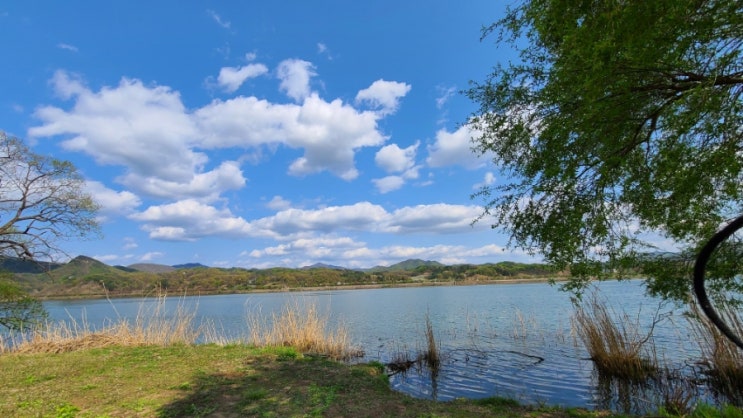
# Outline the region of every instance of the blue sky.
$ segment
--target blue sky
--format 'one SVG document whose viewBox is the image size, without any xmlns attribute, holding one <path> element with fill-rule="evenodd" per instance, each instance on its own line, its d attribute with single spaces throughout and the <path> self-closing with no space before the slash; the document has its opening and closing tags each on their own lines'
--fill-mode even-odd
<svg viewBox="0 0 743 418">
<path fill-rule="evenodd" d="M 102 239 L 62 243 L 69 256 L 87 255 L 116 266 L 144 262 L 167 264 L 198 262 L 212 266 L 268 267 L 277 266 L 299 267 L 319 262 L 357 268 L 387 265 L 413 257 L 450 264 L 535 260 L 522 253 L 505 249 L 507 239 L 484 222 L 471 225 L 483 202 L 469 198 L 479 185 L 499 182 L 497 169 L 470 151 L 470 133 L 461 125 L 476 106 L 459 92 L 472 80 L 483 80 L 495 64 L 513 59 L 513 52 L 494 46 L 494 39 L 479 42 L 480 28 L 503 16 L 504 1 L 322 1 L 228 2 L 115 0 L 106 2 L 54 1 L 7 2 L 0 6 L 0 50 L 4 63 L 0 70 L 0 129 L 25 140 L 34 151 L 74 162 L 86 179 L 88 190 L 101 205 Z"/>
</svg>

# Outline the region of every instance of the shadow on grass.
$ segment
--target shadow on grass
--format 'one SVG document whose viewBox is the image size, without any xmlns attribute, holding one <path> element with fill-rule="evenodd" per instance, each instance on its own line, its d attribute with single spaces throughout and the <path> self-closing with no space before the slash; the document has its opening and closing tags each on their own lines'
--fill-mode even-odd
<svg viewBox="0 0 743 418">
<path fill-rule="evenodd" d="M 272 361 L 266 361 L 260 358 L 247 358 L 243 371 L 227 373 L 201 373 L 193 377 L 192 381 L 177 388 L 185 392 L 183 397 L 161 408 L 158 412 L 159 417 L 244 416 L 264 415 L 275 416 L 293 416 L 298 415 L 321 416 L 379 416 L 378 400 L 388 401 L 390 395 L 397 395 L 390 391 L 382 368 L 375 364 L 348 367 L 336 362 L 315 358 L 284 356 L 280 355 Z"/>
</svg>

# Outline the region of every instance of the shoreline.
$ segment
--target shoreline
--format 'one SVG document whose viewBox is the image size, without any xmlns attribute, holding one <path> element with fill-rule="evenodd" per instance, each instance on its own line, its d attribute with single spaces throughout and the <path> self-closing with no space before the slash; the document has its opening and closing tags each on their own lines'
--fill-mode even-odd
<svg viewBox="0 0 743 418">
<path fill-rule="evenodd" d="M 257 289 L 241 291 L 206 291 L 190 294 L 186 293 L 181 296 L 205 296 L 262 293 L 290 293 L 344 290 L 364 290 L 388 288 L 405 288 L 451 286 L 472 286 L 483 285 L 545 283 L 557 283 L 567 281 L 567 277 L 529 277 L 504 279 L 449 281 L 390 283 L 382 283 L 347 285 L 335 285 L 300 287 L 288 287 L 277 289 Z M 158 296 L 155 292 L 144 293 L 112 293 L 108 293 L 77 295 L 60 295 L 34 296 L 37 300 L 46 301 L 112 299 L 133 298 L 140 297 L 145 298 Z M 169 292 L 164 292 L 165 296 Z"/>
</svg>

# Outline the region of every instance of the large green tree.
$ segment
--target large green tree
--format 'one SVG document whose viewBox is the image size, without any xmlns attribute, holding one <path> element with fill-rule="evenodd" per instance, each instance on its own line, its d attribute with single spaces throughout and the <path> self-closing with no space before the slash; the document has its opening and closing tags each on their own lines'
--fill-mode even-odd
<svg viewBox="0 0 743 418">
<path fill-rule="evenodd" d="M 689 292 L 689 262 L 701 244 L 731 217 L 741 213 L 743 154 L 743 3 L 739 0 L 532 0 L 513 5 L 504 18 L 483 30 L 483 39 L 510 44 L 520 52 L 519 60 L 497 66 L 486 80 L 472 83 L 466 94 L 480 106 L 469 122 L 475 134 L 473 141 L 475 151 L 488 156 L 502 169 L 504 180 L 477 193 L 487 207 L 482 217 L 510 234 L 512 245 L 543 255 L 547 261 L 572 271 L 573 279 L 566 287 L 579 291 L 591 278 L 619 275 L 642 263 L 651 292 L 682 300 Z M 649 236 L 665 237 L 686 250 L 679 255 L 661 258 L 651 247 Z M 713 287 L 741 289 L 740 280 L 719 280 Z"/>
<path fill-rule="evenodd" d="M 33 153 L 21 140 L 0 132 L 0 257 L 13 257 L 31 260 L 51 260 L 64 253 L 60 243 L 66 239 L 79 238 L 97 233 L 99 229 L 95 216 L 98 206 L 85 191 L 85 182 L 71 163 Z M 31 319 L 40 317 L 40 305 L 23 293 L 18 285 L 4 278 L 0 285 L 0 325 L 15 328 L 31 324 Z"/>
</svg>

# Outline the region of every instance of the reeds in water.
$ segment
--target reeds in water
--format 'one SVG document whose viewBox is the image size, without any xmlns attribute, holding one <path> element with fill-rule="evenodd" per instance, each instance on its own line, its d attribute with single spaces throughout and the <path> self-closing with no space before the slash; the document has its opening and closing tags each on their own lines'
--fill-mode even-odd
<svg viewBox="0 0 743 418">
<path fill-rule="evenodd" d="M 250 330 L 249 343 L 259 346 L 290 346 L 296 348 L 300 352 L 325 356 L 333 359 L 342 360 L 363 356 L 364 352 L 352 346 L 349 334 L 345 327 L 339 326 L 332 331 L 328 329 L 328 315 L 320 315 L 315 304 L 300 305 L 297 301 L 285 305 L 280 314 L 273 314 L 269 317 L 258 314 L 249 315 L 247 320 Z"/>
<path fill-rule="evenodd" d="M 154 345 L 166 346 L 179 343 L 191 344 L 201 337 L 209 338 L 215 334 L 204 327 L 195 327 L 194 322 L 194 312 L 188 312 L 181 303 L 172 314 L 165 311 L 166 296 L 159 296 L 155 302 L 143 302 L 136 317 L 133 321 L 122 319 L 98 329 L 93 328 L 87 322 L 63 321 L 55 323 L 47 323 L 25 334 L 18 334 L 11 343 L 12 348 L 7 350 L 22 353 L 56 353 L 111 346 L 131 346 Z"/>
<path fill-rule="evenodd" d="M 440 353 L 433 329 L 429 314 L 427 314 L 425 320 L 426 330 L 425 328 L 426 349 L 422 356 L 431 370 L 438 370 L 441 362 Z"/>
<path fill-rule="evenodd" d="M 609 309 L 604 301 L 594 292 L 589 299 L 582 304 L 575 303 L 575 313 L 572 319 L 575 330 L 591 357 L 599 374 L 606 377 L 625 379 L 636 381 L 644 380 L 652 376 L 659 369 L 652 347 L 645 347 L 652 334 L 652 329 L 658 321 L 657 312 L 653 321 L 653 325 L 646 335 L 641 333 L 638 319 L 632 319 L 626 314 L 618 316 Z"/>
<path fill-rule="evenodd" d="M 721 333 L 717 328 L 703 313 L 697 303 L 691 303 L 691 314 L 689 318 L 691 327 L 700 345 L 700 350 L 703 358 L 701 364 L 708 379 L 709 386 L 717 393 L 724 396 L 728 401 L 737 406 L 743 406 L 743 350 Z M 740 313 L 735 307 L 727 303 L 722 303 L 717 306 L 717 313 L 734 333 L 743 336 L 743 318 Z"/>
</svg>

